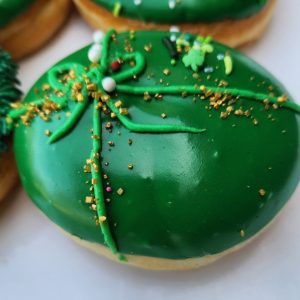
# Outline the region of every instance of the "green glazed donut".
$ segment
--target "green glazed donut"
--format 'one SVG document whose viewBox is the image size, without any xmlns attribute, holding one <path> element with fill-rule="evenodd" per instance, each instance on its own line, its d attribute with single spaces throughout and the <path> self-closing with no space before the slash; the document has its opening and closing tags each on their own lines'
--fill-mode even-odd
<svg viewBox="0 0 300 300">
<path fill-rule="evenodd" d="M 198 266 L 208 258 L 213 260 L 249 241 L 266 227 L 284 206 L 297 186 L 300 175 L 300 131 L 299 107 L 276 79 L 260 66 L 239 52 L 204 37 L 187 34 L 162 32 L 140 32 L 120 33 L 110 30 L 103 38 L 99 32 L 94 35 L 95 44 L 84 48 L 67 57 L 54 66 L 39 79 L 19 106 L 9 112 L 8 117 L 15 122 L 15 153 L 22 183 L 29 196 L 39 209 L 61 228 L 83 243 L 95 248 L 101 248 L 107 255 L 131 264 L 152 268 L 182 268 Z"/>
</svg>

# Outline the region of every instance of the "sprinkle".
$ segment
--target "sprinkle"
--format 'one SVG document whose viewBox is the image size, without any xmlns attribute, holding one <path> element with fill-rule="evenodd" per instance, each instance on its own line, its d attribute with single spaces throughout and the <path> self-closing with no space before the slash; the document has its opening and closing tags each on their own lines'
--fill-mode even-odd
<svg viewBox="0 0 300 300">
<path fill-rule="evenodd" d="M 217 57 L 218 60 L 220 61 L 224 60 L 224 54 L 218 54 Z"/>
<path fill-rule="evenodd" d="M 260 196 L 264 197 L 266 195 L 266 191 L 264 189 L 260 189 L 259 192 Z"/>
<path fill-rule="evenodd" d="M 163 70 L 163 74 L 167 76 L 170 75 L 171 71 L 170 73 L 170 70 L 166 68 L 166 69 Z"/>
<path fill-rule="evenodd" d="M 119 188 L 117 191 L 117 194 L 120 196 L 124 194 L 124 189 L 123 188 Z"/>
<path fill-rule="evenodd" d="M 166 37 L 162 38 L 162 41 L 165 46 L 167 49 L 171 57 L 171 59 L 178 59 L 179 54 L 177 50 L 175 42 L 171 40 L 170 39 L 169 37 Z"/>
<path fill-rule="evenodd" d="M 171 26 L 169 30 L 171 33 L 176 33 L 180 32 L 180 28 L 177 26 Z"/>
<path fill-rule="evenodd" d="M 109 93 L 114 91 L 116 87 L 116 81 L 111 77 L 105 77 L 102 81 L 102 85 L 103 89 L 107 92 L 109 92 Z"/>
<path fill-rule="evenodd" d="M 144 46 L 144 50 L 147 52 L 151 52 L 152 50 L 152 46 L 153 45 L 149 44 Z"/>
<path fill-rule="evenodd" d="M 161 116 L 163 119 L 167 118 L 167 114 L 166 113 L 162 113 Z"/>
<path fill-rule="evenodd" d="M 119 70 L 121 66 L 119 61 L 115 60 L 117 61 L 113 61 L 111 64 L 111 68 L 113 72 L 115 72 Z"/>
<path fill-rule="evenodd" d="M 128 164 L 128 169 L 131 170 L 133 169 L 133 164 Z"/>
<path fill-rule="evenodd" d="M 151 96 L 149 93 L 150 92 L 144 92 L 144 100 L 146 101 L 150 101 L 152 97 Z"/>
<path fill-rule="evenodd" d="M 141 5 L 142 1 L 143 0 L 134 0 L 133 3 L 134 1 L 134 5 L 138 6 Z"/>
<path fill-rule="evenodd" d="M 94 198 L 90 196 L 88 196 L 85 198 L 85 202 L 89 204 L 92 204 L 94 202 Z"/>
<path fill-rule="evenodd" d="M 122 106 L 122 102 L 123 101 L 119 100 L 114 103 L 114 104 L 116 108 L 120 108 Z"/>
<path fill-rule="evenodd" d="M 89 49 L 88 54 L 88 59 L 93 63 L 97 63 L 100 59 L 102 50 L 102 46 L 98 44 L 93 44 L 91 48 Z"/>
<path fill-rule="evenodd" d="M 285 103 L 288 99 L 289 98 L 285 95 L 283 95 L 277 98 L 278 103 Z"/>
<path fill-rule="evenodd" d="M 99 223 L 101 224 L 106 221 L 107 217 L 106 219 L 106 216 L 100 216 L 99 219 Z"/>
<path fill-rule="evenodd" d="M 128 109 L 126 108 L 120 108 L 119 110 L 120 114 L 125 115 L 129 114 L 128 113 Z"/>
<path fill-rule="evenodd" d="M 242 228 L 242 230 L 240 230 L 240 235 L 241 237 L 245 237 L 245 232 Z"/>
<path fill-rule="evenodd" d="M 253 123 L 255 126 L 259 124 L 258 120 L 257 119 L 253 119 Z"/>
<path fill-rule="evenodd" d="M 120 2 L 116 2 L 114 5 L 113 10 L 113 14 L 116 18 L 117 17 L 119 16 L 122 9 L 122 4 Z"/>
<path fill-rule="evenodd" d="M 116 146 L 115 145 L 113 141 L 108 141 L 108 145 L 112 147 Z"/>
<path fill-rule="evenodd" d="M 102 42 L 104 36 L 103 32 L 99 31 L 95 31 L 93 34 L 93 39 L 94 43 L 99 44 Z"/>
<path fill-rule="evenodd" d="M 128 144 L 131 145 L 132 145 L 133 142 L 132 139 L 128 139 Z"/>
<path fill-rule="evenodd" d="M 108 186 L 107 188 L 106 186 L 106 192 L 110 193 L 112 190 L 112 188 Z"/>
<path fill-rule="evenodd" d="M 214 70 L 214 68 L 212 67 L 205 67 L 204 70 L 205 73 L 212 73 Z"/>
<path fill-rule="evenodd" d="M 231 57 L 229 53 L 230 52 L 227 52 L 224 57 L 225 70 L 225 74 L 229 76 L 232 73 L 233 69 L 233 62 Z"/>
<path fill-rule="evenodd" d="M 97 184 L 97 179 L 96 178 L 92 178 L 92 183 L 93 185 Z"/>
<path fill-rule="evenodd" d="M 48 137 L 53 133 L 49 130 L 45 130 L 45 135 Z"/>
<path fill-rule="evenodd" d="M 176 5 L 176 1 L 174 0 L 169 0 L 168 3 L 168 5 L 170 9 L 174 9 Z"/>
<path fill-rule="evenodd" d="M 51 88 L 50 84 L 44 84 L 42 88 L 43 91 L 49 91 Z"/>
</svg>

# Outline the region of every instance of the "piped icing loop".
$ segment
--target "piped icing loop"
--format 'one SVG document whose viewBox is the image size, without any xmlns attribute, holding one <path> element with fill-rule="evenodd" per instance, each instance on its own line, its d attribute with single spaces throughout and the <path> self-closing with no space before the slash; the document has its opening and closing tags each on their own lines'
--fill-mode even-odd
<svg viewBox="0 0 300 300">
<path fill-rule="evenodd" d="M 126 85 L 126 82 L 143 73 L 146 67 L 146 56 L 140 52 L 117 53 L 113 60 L 117 59 L 121 63 L 117 72 L 111 71 L 111 62 L 109 58 L 110 43 L 114 40 L 117 33 L 111 29 L 101 40 L 102 46 L 98 64 L 93 62 L 91 66 L 87 68 L 81 64 L 75 63 L 62 64 L 55 67 L 48 73 L 48 79 L 50 92 L 45 99 L 40 99 L 24 105 L 10 111 L 8 116 L 16 120 L 24 115 L 32 107 L 42 109 L 46 104 L 54 111 L 64 108 L 71 101 L 76 103 L 69 117 L 49 138 L 49 143 L 56 142 L 71 131 L 80 119 L 83 113 L 89 104 L 93 104 L 93 123 L 92 136 L 93 144 L 89 159 L 90 170 L 99 224 L 106 244 L 114 254 L 118 254 L 118 246 L 111 229 L 107 215 L 105 204 L 102 179 L 101 162 L 102 137 L 101 128 L 101 110 L 105 113 L 109 112 L 117 118 L 124 127 L 133 132 L 144 133 L 174 133 L 183 132 L 196 134 L 204 132 L 205 129 L 184 125 L 170 124 L 143 124 L 132 121 L 127 108 L 123 106 L 122 101 L 113 99 L 114 93 L 137 95 L 144 96 L 146 91 L 150 96 L 155 94 L 170 95 L 180 95 L 184 93 L 188 95 L 201 95 L 206 97 L 206 92 L 228 95 L 235 97 L 242 97 L 249 100 L 263 102 L 267 99 L 280 107 L 300 112 L 300 106 L 283 96 L 278 97 L 243 89 L 217 86 L 175 85 L 164 86 L 160 85 L 151 86 L 133 85 Z M 210 39 L 197 37 L 194 41 L 190 40 L 185 46 L 188 50 L 182 49 L 184 65 L 188 68 L 197 69 L 203 66 L 206 58 L 213 50 Z M 226 75 L 230 75 L 232 71 L 232 63 L 224 57 L 225 71 Z M 121 255 L 119 259 L 125 259 Z M 55 104 L 52 108 L 51 103 Z"/>
</svg>

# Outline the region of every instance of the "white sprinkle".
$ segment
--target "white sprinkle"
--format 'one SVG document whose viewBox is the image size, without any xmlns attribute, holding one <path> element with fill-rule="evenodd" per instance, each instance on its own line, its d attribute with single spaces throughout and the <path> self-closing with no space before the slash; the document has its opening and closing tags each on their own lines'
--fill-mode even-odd
<svg viewBox="0 0 300 300">
<path fill-rule="evenodd" d="M 224 54 L 221 54 L 221 53 L 217 55 L 217 58 L 219 61 L 224 60 Z"/>
<path fill-rule="evenodd" d="M 171 41 L 174 42 L 175 42 L 177 38 L 176 35 L 171 35 L 170 38 Z"/>
<path fill-rule="evenodd" d="M 103 89 L 107 92 L 109 92 L 109 93 L 114 91 L 116 87 L 116 83 L 114 79 L 110 77 L 105 77 L 102 81 L 102 85 Z"/>
<path fill-rule="evenodd" d="M 177 26 L 171 26 L 169 30 L 169 31 L 173 33 L 174 32 L 180 32 L 180 28 Z"/>
<path fill-rule="evenodd" d="M 93 39 L 94 43 L 99 44 L 100 44 L 103 39 L 104 35 L 104 33 L 100 31 L 95 31 L 93 34 Z"/>
<path fill-rule="evenodd" d="M 206 67 L 204 70 L 205 73 L 212 73 L 214 71 L 213 67 Z"/>
<path fill-rule="evenodd" d="M 142 0 L 134 0 L 133 3 L 134 1 L 134 5 L 138 6 L 139 5 L 142 3 Z"/>
<path fill-rule="evenodd" d="M 88 54 L 88 59 L 93 63 L 97 63 L 99 60 L 101 56 L 102 46 L 98 44 L 93 44 L 91 48 L 89 49 Z"/>
<path fill-rule="evenodd" d="M 174 0 L 169 0 L 168 4 L 170 9 L 174 9 L 176 5 L 176 1 Z"/>
</svg>

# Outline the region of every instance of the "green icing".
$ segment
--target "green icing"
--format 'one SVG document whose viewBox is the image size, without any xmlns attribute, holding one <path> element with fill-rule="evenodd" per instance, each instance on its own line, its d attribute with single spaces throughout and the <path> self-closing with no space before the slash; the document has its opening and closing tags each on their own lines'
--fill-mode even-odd
<svg viewBox="0 0 300 300">
<path fill-rule="evenodd" d="M 251 237 L 267 224 L 279 211 L 294 190 L 299 180 L 299 118 L 296 113 L 300 107 L 290 100 L 285 101 L 279 109 L 265 108 L 273 103 L 278 105 L 278 97 L 286 92 L 271 75 L 243 55 L 213 42 L 215 51 L 206 55 L 205 66 L 214 66 L 214 72 L 208 76 L 201 69 L 196 75 L 179 60 L 175 66 L 170 66 L 169 53 L 160 41 L 167 33 L 153 32 L 138 32 L 131 42 L 134 52 L 123 55 L 128 34 L 120 34 L 108 48 L 111 32 L 105 37 L 100 67 L 92 66 L 88 71 L 82 66 L 87 66 L 87 47 L 66 58 L 41 78 L 27 95 L 24 102 L 42 105 L 44 92 L 34 93 L 34 89 L 48 82 L 55 88 L 56 92 L 46 92 L 51 101 L 59 104 L 59 110 L 48 123 L 35 117 L 29 127 L 20 124 L 15 133 L 15 150 L 22 181 L 25 188 L 33 200 L 51 219 L 70 233 L 87 240 L 108 245 L 114 252 L 180 259 L 220 252 Z M 82 88 L 83 101 L 72 101 L 71 88 L 75 81 L 58 81 L 58 74 L 71 69 L 90 78 L 106 97 L 100 83 L 104 75 L 113 77 L 117 82 L 116 93 L 112 93 L 106 104 L 118 117 L 112 120 L 105 110 L 101 117 L 95 97 L 94 105 L 88 105 L 85 88 Z M 207 109 L 212 92 L 230 95 L 231 105 L 252 113 L 248 118 L 233 114 L 225 120 L 220 120 L 220 112 L 227 108 Z M 230 76 L 225 75 L 223 60 L 217 60 L 217 54 L 225 54 L 228 50 L 234 62 L 234 70 Z M 96 181 L 93 186 L 97 207 L 96 215 L 83 200 L 90 194 L 91 175 Z M 110 62 L 117 58 L 124 61 L 120 72 L 112 73 L 109 68 Z M 87 157 L 95 161 L 96 167 L 91 168 L 92 174 L 83 173 L 82 167 Z M 121 115 L 114 105 L 119 98 L 129 110 L 129 116 Z M 144 101 L 141 96 L 145 93 L 163 95 L 163 100 Z M 15 119 L 28 110 L 28 105 L 9 113 Z M 95 223 L 95 217 L 107 216 L 100 228 Z M 47 144 L 46 129 L 54 132 L 51 137 L 53 144 Z M 144 45 L 151 42 L 154 49 L 150 52 L 143 52 Z M 221 79 L 228 81 L 228 87 L 223 87 L 218 84 Z M 105 129 L 106 122 L 111 122 L 113 131 Z M 102 172 L 108 175 L 108 180 L 100 181 Z M 260 188 L 267 192 L 265 198 L 259 195 Z M 103 188 L 109 181 L 112 193 Z M 171 73 L 167 76 L 162 72 L 167 66 Z M 178 128 L 193 128 L 182 134 Z M 120 196 L 117 191 L 121 187 L 126 192 Z M 134 165 L 133 171 L 126 168 L 130 162 Z M 163 112 L 169 117 L 164 120 L 160 117 Z M 246 236 L 241 238 L 240 230 L 245 230 Z M 108 145 L 108 141 L 114 141 L 114 148 Z M 109 204 L 104 204 L 105 198 L 111 198 Z M 138 75 L 138 81 L 132 79 L 132 75 Z M 260 103 L 267 98 L 270 104 Z M 64 111 L 72 113 L 68 119 Z M 91 127 L 94 137 L 91 142 Z M 128 138 L 134 142 L 128 145 Z M 94 156 L 101 151 L 101 157 Z M 97 172 L 100 161 L 102 165 Z"/>
<path fill-rule="evenodd" d="M 22 13 L 27 10 L 30 6 L 35 0 L 1 0 L 0 3 L 0 28 L 5 26 L 6 25 L 15 18 Z"/>
<path fill-rule="evenodd" d="M 7 148 L 1 139 L 3 136 L 7 136 L 10 132 L 9 124 L 7 124 L 6 116 L 10 109 L 11 103 L 20 99 L 21 95 L 20 90 L 16 87 L 19 85 L 19 81 L 17 79 L 17 73 L 18 69 L 12 60 L 10 54 L 0 48 L 0 152 Z"/>
<path fill-rule="evenodd" d="M 196 0 L 181 0 L 172 10 L 169 5 L 169 2 L 177 2 L 174 0 L 141 0 L 140 4 L 136 5 L 134 0 L 91 0 L 94 2 L 113 12 L 116 5 L 121 4 L 120 16 L 141 20 L 149 22 L 177 24 L 177 23 L 194 22 L 211 22 L 229 19 L 239 19 L 251 16 L 258 12 L 263 8 L 267 1 L 267 0 Z"/>
</svg>

